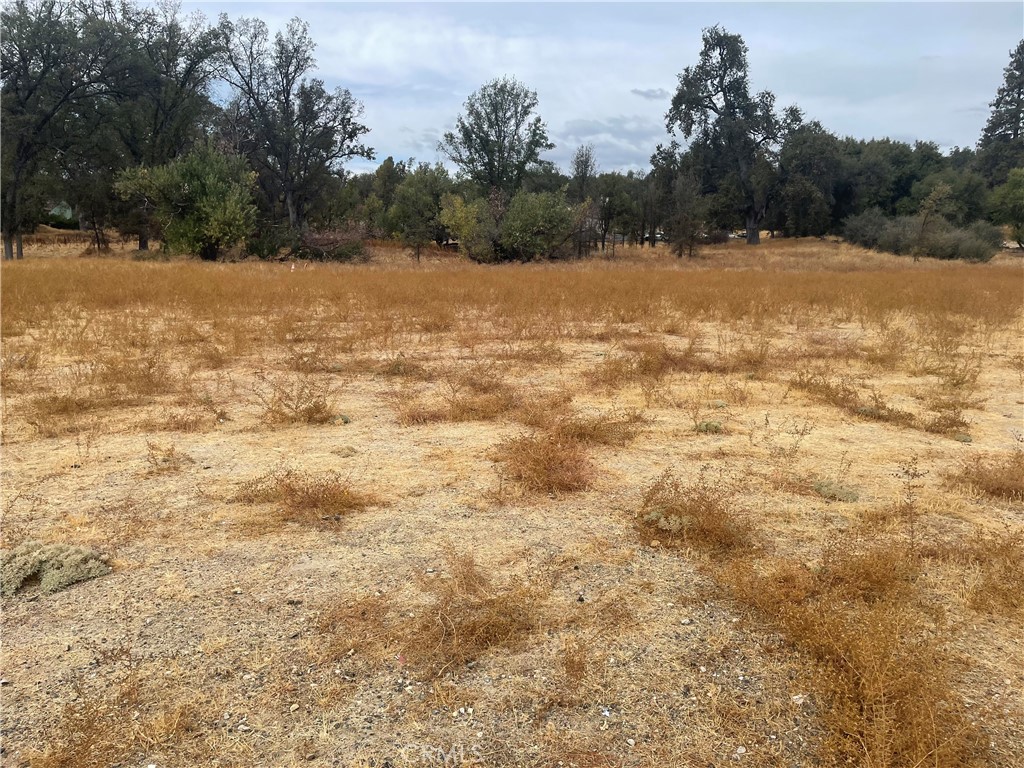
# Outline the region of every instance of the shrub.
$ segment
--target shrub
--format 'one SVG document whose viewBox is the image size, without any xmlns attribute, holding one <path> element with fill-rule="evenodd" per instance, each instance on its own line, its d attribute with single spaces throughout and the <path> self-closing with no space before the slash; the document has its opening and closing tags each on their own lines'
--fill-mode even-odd
<svg viewBox="0 0 1024 768">
<path fill-rule="evenodd" d="M 697 479 L 687 484 L 667 471 L 645 491 L 636 526 L 647 536 L 668 537 L 669 542 L 711 550 L 729 550 L 750 544 L 748 526 L 737 519 L 730 506 L 732 493 L 721 484 L 714 484 L 703 469 Z"/>
<path fill-rule="evenodd" d="M 87 548 L 64 544 L 44 544 L 38 541 L 28 541 L 5 553 L 0 564 L 0 595 L 11 597 L 30 580 L 38 578 L 40 589 L 45 593 L 54 593 L 76 583 L 108 574 L 112 570 L 99 554 Z"/>
<path fill-rule="evenodd" d="M 508 477 L 517 482 L 526 490 L 547 493 L 556 493 L 579 491 L 589 487 L 593 476 L 593 468 L 579 442 L 553 434 L 522 435 L 504 440 L 497 448 L 496 459 L 503 463 Z"/>
<path fill-rule="evenodd" d="M 989 496 L 1011 501 L 1015 500 L 1020 501 L 1024 500 L 1024 450 L 1017 448 L 1007 456 L 980 458 L 976 458 L 970 462 L 966 462 L 955 472 L 946 477 L 951 483 L 962 483 Z"/>
<path fill-rule="evenodd" d="M 879 208 L 872 208 L 862 213 L 847 218 L 844 224 L 844 237 L 849 241 L 868 248 L 873 248 L 877 246 L 887 222 L 886 218 Z"/>
<path fill-rule="evenodd" d="M 244 483 L 234 497 L 234 501 L 251 504 L 276 503 L 280 505 L 276 514 L 279 522 L 295 522 L 316 527 L 337 527 L 346 515 L 380 504 L 380 500 L 373 494 L 355 490 L 348 481 L 335 472 L 317 474 L 288 470 L 278 470 Z"/>
</svg>

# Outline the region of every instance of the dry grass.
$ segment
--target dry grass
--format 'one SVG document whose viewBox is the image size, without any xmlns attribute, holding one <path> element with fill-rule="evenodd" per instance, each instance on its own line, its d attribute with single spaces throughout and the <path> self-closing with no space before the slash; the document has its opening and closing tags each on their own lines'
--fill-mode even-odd
<svg viewBox="0 0 1024 768">
<path fill-rule="evenodd" d="M 955 471 L 947 474 L 947 481 L 954 485 L 965 485 L 990 497 L 1012 501 L 1024 501 L 1024 450 L 1017 448 L 1008 454 L 974 458 L 970 461 L 964 463 Z"/>
<path fill-rule="evenodd" d="M 828 762 L 866 766 L 970 766 L 984 764 L 985 747 L 981 733 L 968 714 L 955 687 L 949 660 L 936 639 L 935 629 L 913 600 L 913 581 L 918 566 L 907 548 L 879 541 L 864 547 L 855 541 L 835 541 L 825 554 L 820 566 L 813 570 L 785 560 L 758 569 L 749 562 L 731 561 L 721 576 L 739 602 L 754 609 L 758 618 L 776 628 L 790 644 L 815 662 L 813 680 L 819 713 L 827 730 L 820 757 Z"/>
<path fill-rule="evenodd" d="M 550 588 L 539 582 L 528 582 L 515 578 L 499 581 L 487 573 L 470 554 L 459 553 L 449 545 L 445 549 L 443 571 L 432 578 L 421 578 L 418 585 L 428 598 L 427 603 L 415 611 L 396 610 L 395 600 L 383 595 L 368 596 L 348 604 L 335 604 L 322 614 L 318 622 L 319 631 L 329 636 L 325 649 L 327 658 L 347 657 L 356 652 L 376 659 L 394 654 L 400 667 L 408 667 L 423 679 L 434 679 L 461 669 L 495 649 L 511 652 L 520 651 L 532 635 L 545 627 L 551 628 L 563 623 L 548 616 L 546 601 Z"/>
<path fill-rule="evenodd" d="M 888 768 L 1014 764 L 1024 737 L 1017 643 L 1024 575 L 1020 526 L 1022 458 L 1004 444 L 1019 420 L 1024 289 L 1020 261 L 1001 256 L 986 266 L 909 261 L 829 242 L 773 240 L 754 250 L 732 243 L 680 262 L 659 249 L 618 249 L 614 259 L 485 268 L 432 252 L 420 264 L 378 243 L 364 265 L 210 264 L 79 257 L 80 246 L 50 246 L 2 268 L 3 541 L 87 545 L 112 554 L 113 572 L 61 594 L 5 598 L 5 761 L 43 765 L 222 765 L 399 764 L 408 743 L 451 756 L 452 743 L 493 766 L 834 765 Z M 131 669 L 119 675 L 87 655 L 121 633 L 141 645 Z M 135 623 L 117 632 L 106 608 L 119 600 Z M 267 456 L 285 456 L 288 466 L 238 484 L 267 466 Z"/>
</svg>

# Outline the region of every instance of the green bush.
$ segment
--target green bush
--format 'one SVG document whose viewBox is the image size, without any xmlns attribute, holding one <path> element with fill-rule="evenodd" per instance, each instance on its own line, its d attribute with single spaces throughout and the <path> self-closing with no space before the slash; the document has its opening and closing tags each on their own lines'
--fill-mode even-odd
<svg viewBox="0 0 1024 768">
<path fill-rule="evenodd" d="M 170 249 L 198 255 L 205 260 L 215 260 L 223 250 L 242 242 L 255 226 L 256 209 L 251 196 L 256 177 L 242 157 L 224 154 L 208 146 L 203 146 L 165 165 L 153 168 L 140 167 L 123 171 L 114 188 L 123 199 L 144 199 L 155 205 L 157 217 L 162 225 L 164 242 Z"/>
<path fill-rule="evenodd" d="M 998 228 L 984 222 L 975 222 L 965 229 L 957 229 L 942 217 L 934 216 L 927 221 L 921 216 L 904 216 L 888 219 L 877 209 L 871 209 L 861 214 L 849 217 L 843 226 L 846 240 L 862 246 L 900 255 L 927 256 L 940 259 L 959 259 L 976 262 L 988 261 L 1001 247 L 1001 234 Z"/>
<path fill-rule="evenodd" d="M 110 573 L 110 568 L 96 552 L 85 548 L 63 544 L 46 544 L 36 541 L 29 541 L 3 554 L 0 564 L 0 593 L 5 597 L 12 596 L 33 578 L 38 578 L 40 589 L 45 593 L 57 592 L 73 584 Z"/>
<path fill-rule="evenodd" d="M 879 208 L 872 208 L 862 213 L 847 218 L 844 225 L 844 237 L 849 241 L 868 248 L 873 248 L 877 246 L 887 222 L 886 218 Z"/>
</svg>

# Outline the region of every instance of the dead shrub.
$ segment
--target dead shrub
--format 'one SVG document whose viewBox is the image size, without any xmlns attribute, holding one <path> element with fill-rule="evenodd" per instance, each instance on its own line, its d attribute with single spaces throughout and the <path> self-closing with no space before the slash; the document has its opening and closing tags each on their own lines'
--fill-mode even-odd
<svg viewBox="0 0 1024 768">
<path fill-rule="evenodd" d="M 335 528 L 341 525 L 344 519 L 348 515 L 382 503 L 378 497 L 371 493 L 354 489 L 349 481 L 336 472 L 329 472 L 317 474 L 292 470 L 277 470 L 242 484 L 232 500 L 247 504 L 277 504 L 273 519 L 280 523 L 292 522 L 319 528 Z"/>
<path fill-rule="evenodd" d="M 495 648 L 513 651 L 521 649 L 532 634 L 545 624 L 543 605 L 547 592 L 542 587 L 513 578 L 499 584 L 486 574 L 471 555 L 457 553 L 449 548 L 445 555 L 448 576 L 421 583 L 421 587 L 433 597 L 430 604 L 412 623 L 402 643 L 403 655 L 412 666 L 422 669 L 430 676 L 436 677 L 476 659 Z"/>
<path fill-rule="evenodd" d="M 428 679 L 441 677 L 447 672 L 480 658 L 494 648 L 513 651 L 523 648 L 531 636 L 550 623 L 545 608 L 549 588 L 514 578 L 497 583 L 469 554 L 460 554 L 449 546 L 444 550 L 445 568 L 437 577 L 419 580 L 419 586 L 430 598 L 420 610 L 393 611 L 393 601 L 386 596 L 370 596 L 331 608 L 323 614 L 318 623 L 319 631 L 333 636 L 324 647 L 328 655 L 336 658 L 358 652 L 380 660 L 393 654 L 403 666 L 407 665 Z"/>
<path fill-rule="evenodd" d="M 306 375 L 293 378 L 284 376 L 271 377 L 262 372 L 257 372 L 253 392 L 262 409 L 262 417 L 267 421 L 274 424 L 302 423 L 314 425 L 329 423 L 335 418 L 334 401 L 335 391 L 327 381 Z"/>
<path fill-rule="evenodd" d="M 816 401 L 832 405 L 862 418 L 896 424 L 909 427 L 915 425 L 916 417 L 911 413 L 897 409 L 886 403 L 881 393 L 872 388 L 869 400 L 864 400 L 855 384 L 847 377 L 840 377 L 833 379 L 823 373 L 811 373 L 801 370 L 791 382 L 791 386 L 807 393 Z"/>
<path fill-rule="evenodd" d="M 493 364 L 477 364 L 457 374 L 449 374 L 445 377 L 442 398 L 448 407 L 447 420 L 454 421 L 485 421 L 494 419 L 516 408 L 521 403 L 518 389 L 502 380 L 500 372 Z"/>
<path fill-rule="evenodd" d="M 558 390 L 553 392 L 541 393 L 530 393 L 523 396 L 520 405 L 512 415 L 518 421 L 526 426 L 538 429 L 545 429 L 550 427 L 554 421 L 569 417 L 569 407 L 573 399 L 572 394 L 564 390 Z"/>
<path fill-rule="evenodd" d="M 783 559 L 761 572 L 748 562 L 733 560 L 721 571 L 721 578 L 738 601 L 756 610 L 762 619 L 779 631 L 790 645 L 807 654 L 815 664 L 814 684 L 819 701 L 818 710 L 826 731 L 822 744 L 822 758 L 830 764 L 852 764 L 868 766 L 973 765 L 985 749 L 977 727 L 970 721 L 951 681 L 948 661 L 906 589 L 913 572 L 910 559 L 894 553 L 880 542 L 852 554 L 842 552 L 845 544 L 837 543 L 816 571 Z M 883 572 L 896 565 L 894 575 Z"/>
<path fill-rule="evenodd" d="M 620 411 L 613 411 L 606 414 L 585 415 L 579 413 L 563 417 L 551 426 L 551 434 L 558 439 L 592 445 L 623 446 L 633 439 L 648 421 L 639 411 L 629 409 Z"/>
<path fill-rule="evenodd" d="M 503 473 L 527 491 L 556 494 L 584 490 L 591 486 L 594 469 L 579 442 L 550 434 L 525 435 L 507 438 L 499 444 L 495 452 L 495 459 L 503 464 Z"/>
<path fill-rule="evenodd" d="M 714 551 L 726 551 L 751 545 L 749 526 L 737 517 L 731 506 L 733 492 L 723 482 L 714 483 L 704 467 L 695 480 L 687 483 L 667 471 L 646 489 L 636 521 L 637 528 L 648 538 L 667 539 L 668 545 L 685 546 Z"/>
<path fill-rule="evenodd" d="M 1024 608 L 1024 532 L 1008 530 L 1001 533 L 978 532 L 969 538 L 933 547 L 930 554 L 942 560 L 954 563 L 967 572 L 966 598 L 968 606 L 980 612 L 1010 615 L 1019 614 Z"/>
</svg>

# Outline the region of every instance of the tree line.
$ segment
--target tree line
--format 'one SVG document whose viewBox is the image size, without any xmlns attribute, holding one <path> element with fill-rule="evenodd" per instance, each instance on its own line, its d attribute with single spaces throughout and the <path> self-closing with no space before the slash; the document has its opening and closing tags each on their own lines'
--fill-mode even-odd
<svg viewBox="0 0 1024 768">
<path fill-rule="evenodd" d="M 704 30 L 699 60 L 682 70 L 666 118 L 666 138 L 643 171 L 602 171 L 593 145 L 577 147 L 566 170 L 542 158 L 553 146 L 534 91 L 511 76 L 495 79 L 473 93 L 437 148 L 449 164 L 386 157 L 372 173 L 351 174 L 344 167 L 351 158 L 374 159 L 361 104 L 344 88 L 329 89 L 316 75 L 315 47 L 308 24 L 297 18 L 273 35 L 261 19 L 220 17 L 214 24 L 169 2 L 143 7 L 126 0 L 15 0 L 2 10 L 2 188 L 0 206 L 5 259 L 22 256 L 22 235 L 42 223 L 88 230 L 99 249 L 112 231 L 136 239 L 139 251 L 158 238 L 165 246 L 213 260 L 235 248 L 257 257 L 354 258 L 366 238 L 397 239 L 419 255 L 430 244 L 450 244 L 480 262 L 578 257 L 625 242 L 667 246 L 683 257 L 740 229 L 753 245 L 764 231 L 783 236 L 843 235 L 862 244 L 901 253 L 982 260 L 992 255 L 1004 237 L 994 224 L 1008 225 L 1024 248 L 1024 41 L 1013 51 L 978 145 L 943 154 L 935 143 L 838 137 L 794 106 L 778 109 L 772 92 L 751 93 L 746 45 L 740 37 L 716 26 Z"/>
</svg>

